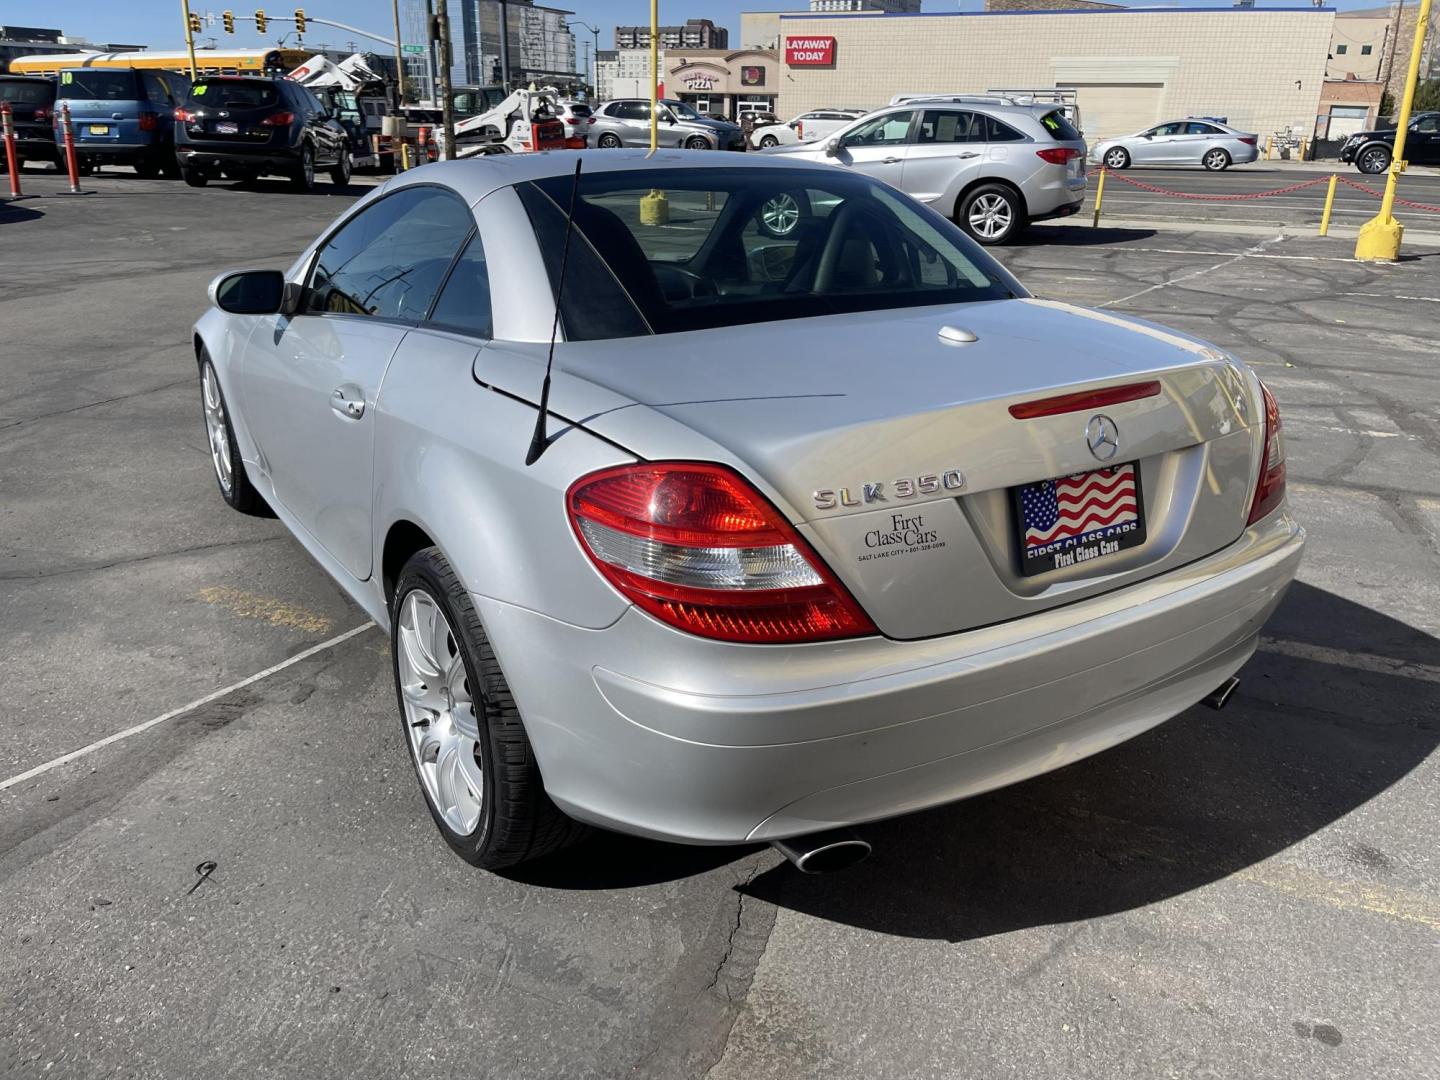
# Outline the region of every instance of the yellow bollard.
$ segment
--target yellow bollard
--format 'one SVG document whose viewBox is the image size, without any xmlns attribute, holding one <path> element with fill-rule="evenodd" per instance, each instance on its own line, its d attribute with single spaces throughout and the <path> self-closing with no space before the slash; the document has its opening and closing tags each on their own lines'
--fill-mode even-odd
<svg viewBox="0 0 1440 1080">
<path fill-rule="evenodd" d="M 1273 137 L 1267 137 L 1265 152 L 1265 158 L 1268 162 L 1271 158 L 1273 144 Z"/>
<path fill-rule="evenodd" d="M 1323 237 L 1328 235 L 1328 232 L 1337 185 L 1338 174 L 1333 174 L 1330 178 L 1318 235 Z"/>
<path fill-rule="evenodd" d="M 1102 167 L 1099 173 L 1099 179 L 1097 185 L 1094 210 L 1093 214 L 1092 227 L 1098 227 L 1101 216 L 1101 210 L 1106 173 L 1106 169 Z"/>
<path fill-rule="evenodd" d="M 653 189 L 646 195 L 641 197 L 639 211 L 641 224 L 653 226 L 667 224 L 669 219 L 669 210 L 668 197 L 664 191 L 657 189 Z"/>
</svg>

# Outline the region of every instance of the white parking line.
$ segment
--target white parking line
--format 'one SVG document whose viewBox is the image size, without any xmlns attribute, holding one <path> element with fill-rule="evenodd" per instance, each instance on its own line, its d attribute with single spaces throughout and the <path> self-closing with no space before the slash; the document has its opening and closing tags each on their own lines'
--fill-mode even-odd
<svg viewBox="0 0 1440 1080">
<path fill-rule="evenodd" d="M 367 623 L 324 641 L 248 677 L 153 718 L 113 734 L 0 782 L 0 792 L 22 783 L 107 746 L 136 735 L 259 681 L 344 642 L 372 628 L 375 624 Z"/>
<path fill-rule="evenodd" d="M 1221 262 L 1205 268 L 1187 273 L 1167 281 L 1155 284 L 1132 294 L 1100 304 L 1098 307 L 1105 308 L 1126 303 L 1157 290 L 1172 286 L 1213 272 L 1259 252 L 1268 245 L 1283 240 L 1285 236 L 1281 234 L 1262 241 L 1243 252 L 1230 255 Z"/>
</svg>

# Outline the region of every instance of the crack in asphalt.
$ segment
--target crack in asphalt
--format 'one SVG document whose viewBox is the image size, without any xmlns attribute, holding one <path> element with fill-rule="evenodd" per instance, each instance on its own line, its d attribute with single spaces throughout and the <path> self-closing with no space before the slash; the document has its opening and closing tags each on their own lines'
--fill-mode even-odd
<svg viewBox="0 0 1440 1080">
<path fill-rule="evenodd" d="M 34 572 L 0 572 L 0 581 L 25 581 L 42 580 L 66 575 L 92 572 L 204 551 L 272 543 L 284 540 L 286 536 L 272 536 L 194 545 L 183 548 L 149 553 L 133 557 L 102 562 L 88 563 Z"/>
<path fill-rule="evenodd" d="M 157 393 L 193 382 L 193 378 L 188 377 L 145 389 L 66 408 L 17 419 L 11 419 L 0 422 L 0 430 L 6 430 L 46 419 L 83 411 L 112 403 Z"/>
</svg>

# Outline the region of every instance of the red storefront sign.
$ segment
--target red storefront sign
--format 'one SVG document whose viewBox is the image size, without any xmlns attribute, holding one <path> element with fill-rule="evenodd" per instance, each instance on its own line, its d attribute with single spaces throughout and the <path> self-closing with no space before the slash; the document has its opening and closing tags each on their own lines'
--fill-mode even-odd
<svg viewBox="0 0 1440 1080">
<path fill-rule="evenodd" d="M 824 37 L 807 37 L 787 36 L 785 40 L 785 61 L 788 66 L 832 66 L 834 62 L 835 43 L 836 39 L 832 36 Z"/>
</svg>

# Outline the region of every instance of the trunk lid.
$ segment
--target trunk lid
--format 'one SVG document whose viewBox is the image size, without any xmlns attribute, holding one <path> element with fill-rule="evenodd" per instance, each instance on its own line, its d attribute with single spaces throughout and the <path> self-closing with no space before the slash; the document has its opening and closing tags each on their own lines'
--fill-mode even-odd
<svg viewBox="0 0 1440 1080">
<path fill-rule="evenodd" d="M 565 379 L 556 383 L 555 409 L 646 457 L 729 456 L 778 501 L 887 636 L 922 638 L 1012 619 L 1163 572 L 1225 547 L 1243 532 L 1260 450 L 1252 377 L 1211 346 L 1141 321 L 1041 300 L 1026 299 L 737 326 L 723 334 L 701 332 L 561 346 L 556 369 L 647 408 L 614 408 Z M 1019 486 L 1132 462 L 1139 470 L 1137 501 L 1143 513 L 1144 541 L 1027 575 L 1022 569 Z M 1018 420 L 1009 407 L 1057 395 L 1137 384 L 1159 383 L 1149 397 Z M 1087 443 L 1087 426 L 1098 413 L 1110 419 L 1120 448 L 1110 461 L 1099 461 Z M 688 432 L 704 437 L 687 446 Z"/>
</svg>

